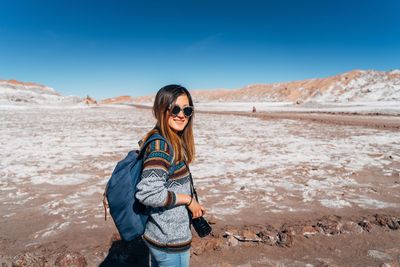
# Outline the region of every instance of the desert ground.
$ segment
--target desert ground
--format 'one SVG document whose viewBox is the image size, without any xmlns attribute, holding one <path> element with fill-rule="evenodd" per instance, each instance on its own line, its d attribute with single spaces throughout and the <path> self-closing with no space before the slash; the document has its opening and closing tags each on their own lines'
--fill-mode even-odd
<svg viewBox="0 0 400 267">
<path fill-rule="evenodd" d="M 276 115 L 230 112 L 196 113 L 194 123 L 197 158 L 190 168 L 202 203 L 207 209 L 206 217 L 214 227 L 212 235 L 202 239 L 194 236 L 190 266 L 400 266 L 400 137 L 398 116 L 342 114 L 311 114 L 315 118 L 299 118 L 297 113 Z M 37 107 L 0 107 L 0 263 L 4 266 L 67 266 L 73 263 L 77 266 L 140 266 L 148 260 L 145 252 L 136 248 L 142 244 L 130 244 L 120 241 L 111 218 L 105 221 L 101 195 L 113 169 L 129 150 L 138 148 L 137 142 L 155 125 L 150 109 L 127 106 L 94 107 L 41 108 Z"/>
</svg>

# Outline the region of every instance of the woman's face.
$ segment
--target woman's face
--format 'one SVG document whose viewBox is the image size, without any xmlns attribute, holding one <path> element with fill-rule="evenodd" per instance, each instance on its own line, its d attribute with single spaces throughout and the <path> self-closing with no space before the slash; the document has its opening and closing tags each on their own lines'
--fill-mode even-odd
<svg viewBox="0 0 400 267">
<path fill-rule="evenodd" d="M 175 105 L 180 106 L 181 110 L 177 116 L 173 116 L 168 110 L 168 125 L 174 130 L 178 132 L 183 130 L 189 122 L 189 118 L 184 116 L 183 111 L 184 110 L 182 110 L 185 106 L 189 106 L 189 100 L 186 94 L 181 94 L 176 100 L 174 104 Z"/>
</svg>

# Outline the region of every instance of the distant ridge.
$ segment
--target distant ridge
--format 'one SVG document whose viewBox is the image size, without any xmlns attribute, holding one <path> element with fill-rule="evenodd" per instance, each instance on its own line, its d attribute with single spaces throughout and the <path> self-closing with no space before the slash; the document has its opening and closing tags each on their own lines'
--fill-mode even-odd
<svg viewBox="0 0 400 267">
<path fill-rule="evenodd" d="M 130 96 L 118 96 L 120 97 L 110 98 L 104 99 L 100 101 L 100 104 L 114 104 L 129 103 L 133 102 L 133 98 Z"/>
<path fill-rule="evenodd" d="M 82 102 L 82 99 L 76 96 L 64 96 L 59 93 L 52 88 L 47 86 L 31 82 L 23 82 L 15 80 L 0 80 L 0 104 L 43 104 L 47 105 L 70 104 L 76 104 Z"/>
<path fill-rule="evenodd" d="M 316 103 L 340 103 L 363 102 L 390 101 L 400 101 L 400 70 L 395 70 L 390 71 L 356 70 L 325 78 L 318 78 L 286 82 L 267 84 L 252 84 L 239 89 L 230 89 L 190 90 L 193 98 L 196 103 L 216 102 L 289 102 L 297 104 Z M 154 102 L 154 95 L 136 97 L 126 96 L 119 96 L 102 100 L 98 102 L 86 99 L 82 99 L 76 96 L 63 96 L 52 88 L 47 86 L 31 82 L 23 82 L 15 80 L 0 80 L 0 104 L 46 104 L 50 105 L 67 104 L 84 104 L 89 105 L 96 104 L 105 105 L 109 104 L 150 103 Z"/>
<path fill-rule="evenodd" d="M 306 80 L 266 84 L 254 84 L 238 89 L 190 90 L 195 102 L 291 102 L 295 103 L 316 102 L 333 102 L 380 101 L 400 101 L 400 70 L 394 70 L 386 72 L 382 71 L 367 70 L 355 70 L 345 73 L 325 78 L 306 79 Z M 133 97 L 133 102 L 146 103 L 153 102 L 154 96 Z"/>
</svg>

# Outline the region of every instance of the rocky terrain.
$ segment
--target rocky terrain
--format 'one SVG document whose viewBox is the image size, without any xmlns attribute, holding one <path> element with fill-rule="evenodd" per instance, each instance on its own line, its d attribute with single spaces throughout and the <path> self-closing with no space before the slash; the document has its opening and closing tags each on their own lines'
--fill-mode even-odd
<svg viewBox="0 0 400 267">
<path fill-rule="evenodd" d="M 229 114 L 210 114 L 200 113 L 195 115 L 195 136 L 197 155 L 191 169 L 200 200 L 207 209 L 206 218 L 213 224 L 213 235 L 203 239 L 194 236 L 191 260 L 191 266 L 393 266 L 399 265 L 400 171 L 400 136 L 398 130 L 351 125 L 282 118 L 262 118 Z M 155 125 L 150 109 L 139 109 L 127 106 L 84 106 L 80 108 L 40 108 L 28 106 L 16 109 L 2 106 L 0 112 L 0 190 L 0 263 L 5 266 L 125 266 L 145 266 L 148 255 L 140 242 L 127 243 L 120 241 L 111 219 L 104 221 L 102 198 L 104 187 L 115 165 L 130 150 L 137 148 L 137 141 Z"/>
</svg>

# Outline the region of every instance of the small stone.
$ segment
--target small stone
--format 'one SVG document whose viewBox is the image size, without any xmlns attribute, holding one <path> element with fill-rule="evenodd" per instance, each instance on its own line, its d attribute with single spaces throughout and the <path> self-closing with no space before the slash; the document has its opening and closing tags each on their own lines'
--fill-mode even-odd
<svg viewBox="0 0 400 267">
<path fill-rule="evenodd" d="M 288 232 L 284 230 L 278 233 L 278 238 L 277 243 L 279 246 L 286 247 L 291 247 L 293 244 L 293 236 Z"/>
<path fill-rule="evenodd" d="M 343 223 L 342 232 L 345 233 L 350 233 L 361 234 L 363 232 L 363 228 L 358 224 L 355 223 L 351 221 L 350 221 Z"/>
<path fill-rule="evenodd" d="M 386 253 L 380 251 L 374 250 L 368 250 L 367 255 L 370 257 L 384 261 L 391 261 L 392 259 L 392 257 Z"/>
<path fill-rule="evenodd" d="M 318 233 L 320 232 L 312 226 L 304 226 L 302 229 L 302 235 L 306 237 L 312 236 L 317 234 Z"/>
<path fill-rule="evenodd" d="M 390 229 L 395 230 L 399 229 L 400 227 L 400 225 L 397 219 L 396 218 L 392 218 L 388 220 L 387 224 Z"/>
<path fill-rule="evenodd" d="M 242 230 L 240 233 L 239 241 L 254 241 L 256 242 L 261 241 L 263 240 L 254 233 L 254 232 L 247 230 Z"/>
<path fill-rule="evenodd" d="M 267 225 L 263 230 L 257 233 L 257 236 L 261 238 L 263 242 L 269 245 L 273 245 L 276 244 L 278 237 L 278 231 L 271 226 L 269 225 Z"/>
<path fill-rule="evenodd" d="M 70 266 L 79 267 L 84 267 L 88 265 L 84 256 L 77 252 L 66 252 L 68 253 L 64 253 L 58 256 L 55 262 L 55 266 L 60 267 L 72 267 Z"/>
<path fill-rule="evenodd" d="M 400 226 L 399 219 L 396 218 L 389 215 L 375 214 L 376 223 L 381 226 L 386 226 L 393 230 L 396 230 L 400 228 Z"/>
<path fill-rule="evenodd" d="M 232 236 L 228 236 L 227 240 L 228 246 L 236 246 L 240 243 L 239 242 L 236 238 Z"/>
<path fill-rule="evenodd" d="M 339 234 L 343 225 L 339 220 L 341 218 L 334 216 L 336 217 L 324 217 L 320 220 L 317 223 L 317 225 L 325 234 L 330 235 L 334 235 Z"/>
<path fill-rule="evenodd" d="M 391 218 L 387 215 L 377 214 L 373 215 L 375 216 L 376 223 L 380 226 L 387 226 L 387 224 L 390 219 Z"/>
<path fill-rule="evenodd" d="M 361 221 L 357 224 L 360 225 L 362 227 L 364 231 L 370 232 L 372 228 L 372 224 L 367 220 L 365 219 Z"/>
</svg>

